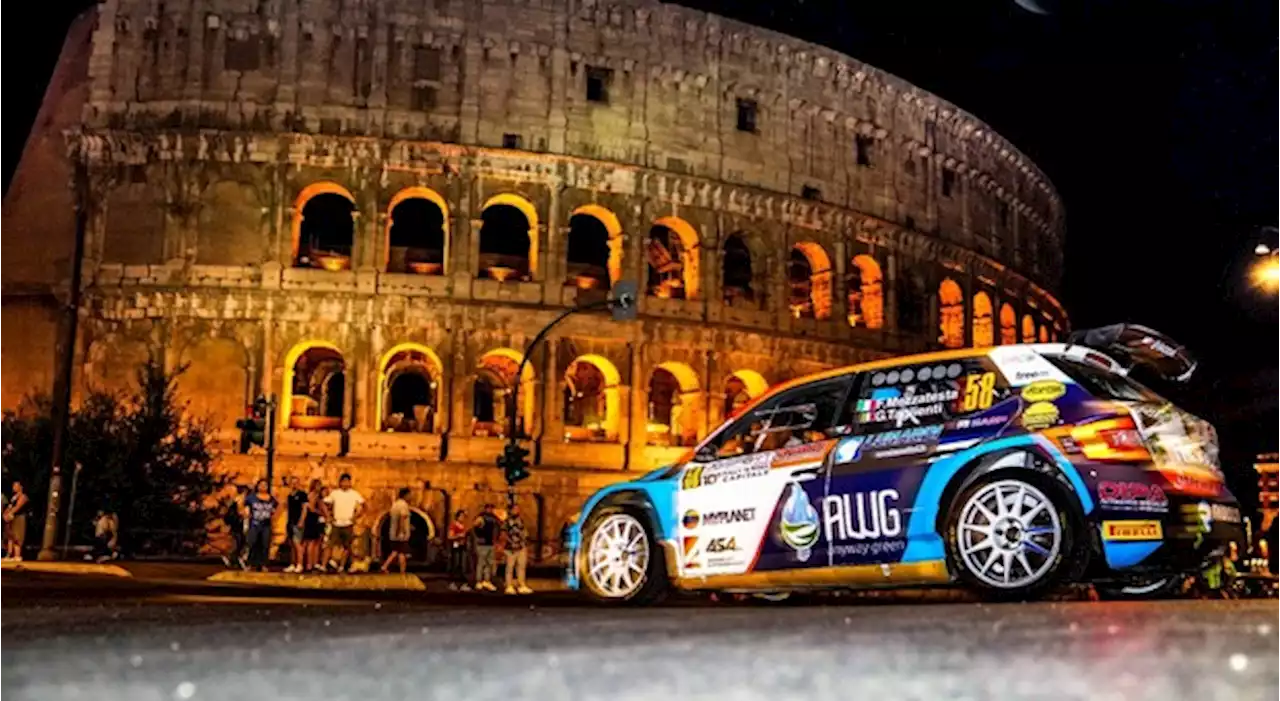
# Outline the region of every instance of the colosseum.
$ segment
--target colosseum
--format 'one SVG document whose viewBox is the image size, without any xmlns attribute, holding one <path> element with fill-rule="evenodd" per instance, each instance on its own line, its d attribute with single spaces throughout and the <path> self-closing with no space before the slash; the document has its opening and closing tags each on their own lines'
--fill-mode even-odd
<svg viewBox="0 0 1280 701">
<path fill-rule="evenodd" d="M 53 383 L 59 317 L 69 291 L 77 211 L 86 217 L 82 311 L 74 389 L 119 387 L 150 352 L 187 369 L 179 381 L 191 411 L 218 422 L 222 468 L 248 481 L 264 471 L 263 453 L 237 454 L 235 421 L 258 394 L 278 397 L 277 473 L 329 479 L 346 470 L 373 503 L 367 525 L 376 526 L 397 487 L 410 486 L 433 529 L 449 504 L 474 507 L 504 487 L 496 463 L 511 412 L 535 453 L 533 477 L 520 485 L 546 553 L 586 493 L 669 462 L 767 385 L 822 369 L 906 352 L 1056 338 L 1067 329 L 1067 315 L 1054 296 L 1062 274 L 1063 208 L 1048 179 L 1024 155 L 971 114 L 896 77 L 834 51 L 726 18 L 650 0 L 265 0 L 106 0 L 74 23 L 3 207 L 3 406 Z M 519 378 L 515 370 L 524 348 L 545 323 L 581 298 L 596 298 L 621 278 L 640 284 L 639 318 L 631 323 L 582 312 L 559 326 Z"/>
</svg>

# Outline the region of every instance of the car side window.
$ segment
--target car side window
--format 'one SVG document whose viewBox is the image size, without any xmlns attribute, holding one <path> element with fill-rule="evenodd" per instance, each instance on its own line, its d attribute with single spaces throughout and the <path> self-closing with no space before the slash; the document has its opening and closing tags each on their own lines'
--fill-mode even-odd
<svg viewBox="0 0 1280 701">
<path fill-rule="evenodd" d="M 820 381 L 788 390 L 763 402 L 746 413 L 715 438 L 716 457 L 722 458 L 778 449 L 827 439 L 848 432 L 849 427 L 839 425 L 841 412 L 849 391 L 851 376 Z"/>
<path fill-rule="evenodd" d="M 907 364 L 866 373 L 853 402 L 853 415 L 860 433 L 869 433 L 943 423 L 955 418 L 985 411 L 1011 394 L 1008 384 L 986 356 L 927 363 Z"/>
</svg>

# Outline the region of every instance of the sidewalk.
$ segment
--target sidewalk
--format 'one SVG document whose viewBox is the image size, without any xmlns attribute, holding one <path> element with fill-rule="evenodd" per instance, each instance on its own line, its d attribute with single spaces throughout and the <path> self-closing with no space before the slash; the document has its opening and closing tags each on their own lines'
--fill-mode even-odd
<svg viewBox="0 0 1280 701">
<path fill-rule="evenodd" d="M 103 576 L 130 578 L 134 576 L 131 572 L 117 564 L 111 563 L 78 562 L 68 561 L 21 561 L 6 559 L 0 562 L 0 567 L 3 571 L 30 572 L 48 574 Z"/>
</svg>

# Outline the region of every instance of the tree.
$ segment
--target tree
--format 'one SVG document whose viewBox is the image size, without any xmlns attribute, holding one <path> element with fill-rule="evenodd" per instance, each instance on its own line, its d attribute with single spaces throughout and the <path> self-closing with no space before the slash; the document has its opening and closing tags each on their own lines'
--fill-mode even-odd
<svg viewBox="0 0 1280 701">
<path fill-rule="evenodd" d="M 93 537 L 92 521 L 98 510 L 114 511 L 120 518 L 122 548 L 135 553 L 191 554 L 197 552 L 207 539 L 209 521 L 214 518 L 214 496 L 229 478 L 214 473 L 213 466 L 217 456 L 211 445 L 211 425 L 207 420 L 185 415 L 177 398 L 176 381 L 186 366 L 168 373 L 159 359 L 153 358 L 137 367 L 136 387 L 123 393 L 92 389 L 70 416 L 64 471 L 64 489 L 70 494 L 70 479 L 77 463 L 82 466 L 77 486 L 72 542 L 86 543 Z M 26 398 L 17 412 L 6 412 L 3 419 L 4 475 L 6 488 L 14 480 L 22 481 L 31 498 L 29 533 L 42 533 L 52 444 L 52 404 L 47 394 Z"/>
</svg>

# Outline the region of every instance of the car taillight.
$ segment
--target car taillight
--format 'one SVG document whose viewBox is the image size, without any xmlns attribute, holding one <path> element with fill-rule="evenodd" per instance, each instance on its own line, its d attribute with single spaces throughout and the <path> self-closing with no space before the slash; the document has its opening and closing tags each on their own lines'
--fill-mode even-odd
<svg viewBox="0 0 1280 701">
<path fill-rule="evenodd" d="M 1119 417 L 1096 421 L 1071 428 L 1071 437 L 1085 457 L 1092 460 L 1107 461 L 1143 461 L 1152 459 L 1145 445 L 1141 435 L 1131 417 Z"/>
</svg>

